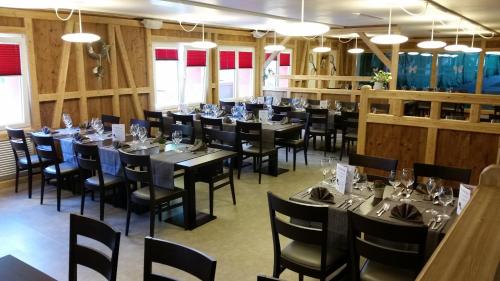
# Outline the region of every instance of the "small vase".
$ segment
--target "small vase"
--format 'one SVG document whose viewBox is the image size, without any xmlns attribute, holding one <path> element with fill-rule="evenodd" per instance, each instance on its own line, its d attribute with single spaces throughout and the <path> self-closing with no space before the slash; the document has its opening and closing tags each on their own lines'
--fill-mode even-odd
<svg viewBox="0 0 500 281">
<path fill-rule="evenodd" d="M 384 89 L 384 83 L 380 82 L 374 82 L 374 86 L 373 89 L 375 90 L 379 90 Z"/>
<path fill-rule="evenodd" d="M 165 151 L 165 146 L 167 145 L 163 143 L 164 144 L 159 144 L 159 149 L 161 152 Z"/>
<path fill-rule="evenodd" d="M 385 188 L 374 188 L 374 198 L 381 199 L 383 198 L 383 196 Z"/>
</svg>

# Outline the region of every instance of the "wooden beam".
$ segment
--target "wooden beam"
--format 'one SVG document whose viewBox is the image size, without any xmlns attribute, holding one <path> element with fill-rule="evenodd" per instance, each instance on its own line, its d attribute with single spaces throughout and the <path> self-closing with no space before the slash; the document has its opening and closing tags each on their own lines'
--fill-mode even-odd
<svg viewBox="0 0 500 281">
<path fill-rule="evenodd" d="M 60 62 L 59 65 L 58 79 L 57 88 L 56 92 L 58 95 L 52 117 L 52 127 L 57 129 L 60 125 L 64 100 L 63 96 L 66 89 L 67 71 L 68 71 L 69 59 L 71 48 L 71 42 L 64 41 L 62 49 Z M 75 20 L 71 19 L 66 22 L 64 33 L 70 33 L 73 31 L 74 21 Z"/>
<path fill-rule="evenodd" d="M 28 17 L 24 17 L 24 25 L 26 32 L 26 36 L 28 56 L 28 60 L 30 83 L 31 105 L 31 128 L 37 129 L 41 127 L 41 121 L 39 103 L 39 99 L 38 82 L 36 66 L 36 59 L 34 43 L 33 34 L 33 23 L 32 18 Z"/>
<path fill-rule="evenodd" d="M 86 92 L 87 98 L 91 98 L 103 96 L 110 96 L 112 97 L 116 95 L 118 97 L 122 95 L 131 95 L 135 92 L 142 94 L 148 94 L 152 93 L 152 89 L 149 87 L 140 87 L 135 89 L 129 88 L 110 89 L 100 90 L 87 90 Z M 47 94 L 41 94 L 39 97 L 39 102 L 52 102 L 57 100 L 59 96 L 57 93 L 51 93 Z M 79 91 L 73 91 L 69 92 L 65 92 L 63 96 L 63 100 L 76 99 L 80 99 L 83 94 Z"/>
<path fill-rule="evenodd" d="M 438 54 L 434 52 L 432 52 L 431 69 L 431 74 L 430 87 L 432 88 L 436 88 L 437 86 L 437 78 L 438 72 L 437 74 L 438 69 L 438 65 L 437 67 L 438 61 Z"/>
<path fill-rule="evenodd" d="M 21 34 L 25 34 L 27 29 L 25 28 L 27 27 L 22 27 L 6 26 L 0 26 L 0 33 L 10 33 Z M 24 25 L 26 26 L 26 24 Z"/>
<path fill-rule="evenodd" d="M 211 66 L 212 64 L 212 77 L 213 85 L 215 85 L 215 89 L 211 90 L 212 94 L 212 100 L 214 103 L 219 101 L 219 89 L 220 91 L 219 82 L 219 61 L 218 50 L 217 48 L 213 48 Z M 218 35 L 216 33 L 213 39 L 216 40 L 218 39 Z"/>
<path fill-rule="evenodd" d="M 82 44 L 75 44 L 76 66 L 77 81 L 77 85 L 78 91 L 82 94 L 79 101 L 80 119 L 82 121 L 88 120 L 88 108 L 87 101 L 86 84 L 84 62 L 84 55 L 83 48 Z M 75 33 L 77 27 L 75 24 Z"/>
<path fill-rule="evenodd" d="M 396 90 L 397 88 L 398 71 L 399 63 L 399 49 L 400 45 L 398 44 L 394 44 L 393 46 L 392 44 L 391 63 L 391 73 L 392 78 L 389 84 L 389 89 L 392 90 Z M 389 101 L 391 113 L 398 116 L 402 116 L 404 113 L 404 108 L 403 101 L 401 100 L 391 100 Z"/>
<path fill-rule="evenodd" d="M 369 26 L 350 28 L 333 28 L 329 31 L 323 36 L 331 36 L 335 37 L 339 35 L 351 34 L 352 33 L 357 33 L 359 34 L 360 32 L 365 33 L 387 33 L 388 26 L 387 28 L 386 24 L 385 26 Z M 394 24 L 391 28 L 392 32 L 397 33 L 401 32 L 399 26 L 395 25 Z"/>
<path fill-rule="evenodd" d="M 147 75 L 148 87 L 152 88 L 153 90 L 152 94 L 149 95 L 149 109 L 152 111 L 156 110 L 155 109 L 156 100 L 155 93 L 154 80 L 153 71 L 154 73 L 153 66 L 153 55 L 152 38 L 151 29 L 146 28 L 145 31 L 145 39 L 146 53 Z"/>
<path fill-rule="evenodd" d="M 115 90 L 112 99 L 112 109 L 113 115 L 117 116 L 121 116 L 120 107 L 120 100 L 119 95 L 115 92 L 119 87 L 118 83 L 117 64 L 118 64 L 117 59 L 116 37 L 115 33 L 116 25 L 110 23 L 107 27 L 108 37 L 110 48 L 110 62 L 111 60 L 110 69 L 110 75 L 111 87 Z"/>
<path fill-rule="evenodd" d="M 123 38 L 120 26 L 115 26 L 116 39 L 120 52 L 122 63 L 124 67 L 126 79 L 129 87 L 133 89 L 132 100 L 133 105 L 136 117 L 140 119 L 144 119 L 144 114 L 141 106 L 136 88 L 136 84 L 134 79 L 132 70 Z"/>
<path fill-rule="evenodd" d="M 475 91 L 476 96 L 477 95 L 482 95 L 483 81 L 484 66 L 485 58 L 485 53 L 486 41 L 485 39 L 481 39 L 481 45 L 482 51 L 480 52 L 479 59 L 477 75 Z M 471 106 L 471 110 L 469 118 L 471 122 L 479 123 L 480 119 L 480 109 L 481 109 L 479 104 L 472 104 Z"/>
<path fill-rule="evenodd" d="M 372 88 L 368 85 L 364 85 L 361 90 L 362 93 L 360 97 L 359 117 L 358 128 L 357 154 L 365 155 L 366 139 L 367 120 L 368 108 L 368 95 Z"/>
<path fill-rule="evenodd" d="M 264 63 L 263 68 L 264 70 L 270 63 L 270 62 L 274 60 L 280 52 L 276 51 L 274 52 L 272 52 L 270 56 L 266 59 Z M 291 38 L 290 36 L 286 36 L 280 43 L 280 45 L 286 45 L 287 43 Z"/>
<path fill-rule="evenodd" d="M 378 46 L 371 42 L 367 35 L 363 32 L 359 32 L 358 34 L 363 41 L 368 47 L 384 64 L 384 65 L 390 69 L 392 68 L 391 62 L 386 56 L 379 48 Z"/>
</svg>

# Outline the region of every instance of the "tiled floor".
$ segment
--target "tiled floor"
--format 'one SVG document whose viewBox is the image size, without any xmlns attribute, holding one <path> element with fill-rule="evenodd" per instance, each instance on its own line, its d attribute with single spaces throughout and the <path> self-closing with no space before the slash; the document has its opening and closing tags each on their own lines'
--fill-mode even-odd
<svg viewBox="0 0 500 281">
<path fill-rule="evenodd" d="M 324 153 L 316 151 L 309 151 L 309 166 L 304 166 L 302 153 L 298 155 L 298 163 L 296 172 L 290 171 L 277 177 L 263 176 L 262 185 L 258 185 L 258 174 L 251 173 L 251 166 L 243 171 L 241 180 L 236 180 L 236 192 L 237 206 L 232 205 L 230 191 L 226 188 L 216 191 L 214 212 L 217 219 L 192 231 L 188 231 L 167 223 L 157 223 L 155 237 L 170 240 L 193 247 L 217 259 L 216 280 L 256 280 L 256 274 L 272 274 L 273 254 L 266 192 L 271 191 L 283 197 L 287 197 L 319 181 L 321 177 L 319 163 Z M 39 184 L 36 182 L 33 199 L 27 199 L 26 185 L 22 185 L 18 194 L 14 194 L 13 187 L 0 190 L 0 256 L 11 254 L 59 280 L 67 280 L 68 259 L 69 213 L 79 213 L 80 198 L 64 191 L 61 212 L 56 212 L 55 189 L 47 188 L 44 205 L 39 204 Z M 125 211 L 106 204 L 105 222 L 122 232 L 118 270 L 118 280 L 142 280 L 143 264 L 143 240 L 149 231 L 149 218 L 148 213 L 140 215 L 131 214 L 131 231 L 128 237 L 124 236 L 125 224 Z M 208 212 L 208 189 L 206 184 L 197 183 L 197 207 Z M 79 266 L 79 280 L 104 280 L 100 275 Z M 86 202 L 86 216 L 98 218 L 99 203 L 97 199 L 94 203 L 89 198 Z M 286 270 L 281 277 L 288 280 L 297 280 L 297 274 Z M 293 163 L 284 161 L 284 152 L 280 151 L 280 167 L 291 168 Z M 172 272 L 172 269 L 159 268 L 158 270 Z M 193 280 L 181 274 L 182 280 Z M 181 180 L 177 185 L 182 186 Z"/>
</svg>

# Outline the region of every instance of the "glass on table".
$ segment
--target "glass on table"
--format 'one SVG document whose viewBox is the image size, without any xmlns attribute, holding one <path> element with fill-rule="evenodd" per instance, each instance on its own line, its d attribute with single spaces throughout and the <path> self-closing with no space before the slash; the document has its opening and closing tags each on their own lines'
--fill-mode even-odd
<svg viewBox="0 0 500 281">
<path fill-rule="evenodd" d="M 330 166 L 330 159 L 326 158 L 322 159 L 321 159 L 320 163 L 321 165 L 321 169 L 323 176 L 323 182 L 324 184 L 328 184 L 327 177 L 326 179 L 328 172 L 329 174 L 331 169 Z"/>
<path fill-rule="evenodd" d="M 172 142 L 174 143 L 175 147 L 175 151 L 177 152 L 181 152 L 178 148 L 178 146 L 181 142 L 183 137 L 182 132 L 183 131 L 177 130 L 173 132 L 172 133 Z"/>
<path fill-rule="evenodd" d="M 401 176 L 401 181 L 405 187 L 404 191 L 401 194 L 402 197 L 407 198 L 410 196 L 410 188 L 413 184 L 414 182 L 414 178 L 413 169 L 408 168 L 404 168 L 402 171 Z"/>
<path fill-rule="evenodd" d="M 65 113 L 63 113 L 62 118 L 63 122 L 65 125 L 66 129 L 71 129 L 72 127 L 72 119 L 70 115 L 71 114 Z"/>
<path fill-rule="evenodd" d="M 426 190 L 429 196 L 429 198 L 428 196 L 429 201 L 434 201 L 438 194 L 438 187 L 441 186 L 441 181 L 439 178 L 429 177 L 426 184 Z"/>
<path fill-rule="evenodd" d="M 330 182 L 333 186 L 335 184 L 336 180 L 336 171 L 337 163 L 338 161 L 336 157 L 330 157 L 329 160 L 330 168 L 331 178 Z"/>
<path fill-rule="evenodd" d="M 145 143 L 148 138 L 147 133 L 147 129 L 144 127 L 140 126 L 138 130 L 138 134 L 139 140 L 141 144 L 140 148 L 143 149 L 148 148 L 145 145 Z"/>
<path fill-rule="evenodd" d="M 438 196 L 439 202 L 440 203 L 444 206 L 444 210 L 442 214 L 441 213 L 441 217 L 445 219 L 449 219 L 449 215 L 447 213 L 447 207 L 452 203 L 454 199 L 453 192 L 453 188 L 448 186 L 444 186 L 439 187 L 439 192 Z"/>
</svg>

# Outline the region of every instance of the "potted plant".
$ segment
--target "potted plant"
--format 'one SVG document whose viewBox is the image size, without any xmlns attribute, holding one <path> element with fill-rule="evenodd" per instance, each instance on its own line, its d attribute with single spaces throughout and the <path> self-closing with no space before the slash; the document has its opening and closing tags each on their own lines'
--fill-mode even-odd
<svg viewBox="0 0 500 281">
<path fill-rule="evenodd" d="M 383 198 L 383 196 L 386 185 L 382 180 L 375 180 L 374 183 L 373 188 L 374 186 L 374 198 L 381 199 Z"/>
<path fill-rule="evenodd" d="M 374 72 L 374 75 L 371 80 L 374 84 L 373 89 L 375 90 L 384 89 L 388 83 L 392 80 L 392 77 L 390 72 L 387 72 L 380 70 L 378 72 Z"/>
<path fill-rule="evenodd" d="M 158 139 L 159 148 L 161 152 L 165 151 L 165 148 L 167 140 L 166 139 L 163 134 L 159 136 Z"/>
</svg>

